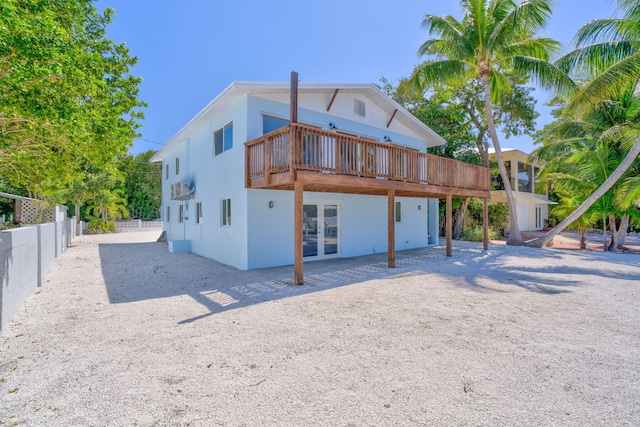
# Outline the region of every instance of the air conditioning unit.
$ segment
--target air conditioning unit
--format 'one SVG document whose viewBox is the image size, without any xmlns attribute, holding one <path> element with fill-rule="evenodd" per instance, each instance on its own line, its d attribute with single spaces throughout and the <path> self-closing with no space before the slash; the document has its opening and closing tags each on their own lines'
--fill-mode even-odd
<svg viewBox="0 0 640 427">
<path fill-rule="evenodd" d="M 192 199 L 195 191 L 195 187 L 191 187 L 187 181 L 181 181 L 171 185 L 171 200 L 185 200 Z"/>
</svg>

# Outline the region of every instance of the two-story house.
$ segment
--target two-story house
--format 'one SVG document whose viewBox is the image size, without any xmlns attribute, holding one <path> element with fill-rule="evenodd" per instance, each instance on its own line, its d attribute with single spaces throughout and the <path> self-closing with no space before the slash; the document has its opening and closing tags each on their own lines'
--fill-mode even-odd
<svg viewBox="0 0 640 427">
<path fill-rule="evenodd" d="M 549 201 L 547 190 L 536 189 L 536 176 L 543 165 L 542 161 L 529 155 L 517 149 L 506 148 L 502 150 L 505 167 L 510 178 L 510 182 L 516 204 L 516 209 L 518 221 L 518 226 L 521 231 L 532 230 L 540 230 L 544 228 L 548 219 L 548 205 L 555 203 Z M 503 181 L 500 175 L 492 176 L 491 203 L 503 202 L 507 204 L 507 199 Z M 490 156 L 494 155 L 494 149 L 489 149 Z"/>
<path fill-rule="evenodd" d="M 170 251 L 195 253 L 241 269 L 250 269 L 295 264 L 296 283 L 302 283 L 302 261 L 388 252 L 390 267 L 395 263 L 395 248 L 408 249 L 438 244 L 438 197 L 489 197 L 489 174 L 487 169 L 425 154 L 427 147 L 443 144 L 442 138 L 372 84 L 300 83 L 292 78 L 292 83 L 234 82 L 215 98 L 172 138 L 151 160 L 163 164 L 163 220 Z"/>
</svg>

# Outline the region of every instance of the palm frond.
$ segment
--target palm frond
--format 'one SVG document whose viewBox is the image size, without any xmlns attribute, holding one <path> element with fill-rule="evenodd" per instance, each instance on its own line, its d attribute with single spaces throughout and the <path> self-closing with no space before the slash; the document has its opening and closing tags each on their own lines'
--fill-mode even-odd
<svg viewBox="0 0 640 427">
<path fill-rule="evenodd" d="M 528 38 L 540 32 L 549 22 L 551 15 L 551 9 L 548 0 L 525 0 L 510 10 L 508 14 L 495 26 L 490 37 L 490 44 L 494 45 L 500 40 L 513 40 L 516 33 L 519 37 Z"/>
<path fill-rule="evenodd" d="M 640 22 L 640 3 L 636 0 L 617 0 L 618 5 L 617 9 L 619 12 L 630 20 L 635 20 L 636 22 Z"/>
<path fill-rule="evenodd" d="M 468 45 L 468 41 L 465 36 L 461 23 L 451 16 L 440 17 L 431 15 L 426 15 L 421 25 L 425 29 L 432 35 L 437 35 L 439 38 L 430 39 L 426 41 L 418 48 L 418 56 L 431 55 L 435 55 L 441 57 L 448 57 L 461 58 L 468 57 L 473 54 L 473 47 Z"/>
<path fill-rule="evenodd" d="M 517 41 L 501 47 L 500 54 L 507 60 L 512 57 L 519 56 L 526 56 L 548 61 L 550 60 L 552 55 L 560 50 L 560 44 L 558 41 L 544 37 L 539 38 L 531 38 Z"/>
<path fill-rule="evenodd" d="M 467 79 L 469 70 L 472 66 L 472 64 L 457 60 L 436 60 L 434 61 L 427 61 L 416 68 L 413 80 L 414 84 L 420 88 L 424 88 L 429 85 L 440 84 L 456 86 Z"/>
<path fill-rule="evenodd" d="M 623 208 L 628 208 L 639 203 L 640 203 L 640 177 L 636 176 L 634 177 L 630 177 L 624 180 L 624 181 L 620 187 L 618 195 L 618 200 Z"/>
<path fill-rule="evenodd" d="M 579 108 L 586 104 L 594 105 L 603 100 L 614 95 L 619 91 L 621 87 L 626 87 L 631 81 L 635 81 L 640 73 L 640 51 L 637 52 L 623 59 L 609 67 L 592 80 L 588 82 L 576 92 L 575 96 L 568 106 L 570 108 Z"/>
<path fill-rule="evenodd" d="M 546 61 L 537 58 L 521 56 L 513 57 L 513 68 L 519 72 L 525 73 L 531 77 L 533 81 L 542 87 L 553 89 L 561 93 L 567 93 L 575 89 L 575 84 L 571 78 L 555 65 Z"/>
<path fill-rule="evenodd" d="M 491 71 L 489 76 L 491 95 L 491 100 L 494 104 L 498 102 L 503 94 L 507 94 L 512 92 L 512 87 L 511 82 L 507 76 L 494 68 Z"/>
<path fill-rule="evenodd" d="M 599 42 L 603 40 L 620 40 L 621 36 L 618 30 L 619 23 L 624 20 L 617 18 L 607 18 L 605 19 L 597 19 L 585 24 L 579 29 L 574 37 L 575 46 L 578 47 Z"/>
<path fill-rule="evenodd" d="M 556 61 L 556 65 L 565 72 L 577 75 L 583 75 L 589 77 L 596 76 L 612 65 L 628 57 L 638 50 L 638 46 L 631 42 L 623 41 L 607 41 L 605 42 L 595 43 L 578 48 L 560 58 Z"/>
</svg>

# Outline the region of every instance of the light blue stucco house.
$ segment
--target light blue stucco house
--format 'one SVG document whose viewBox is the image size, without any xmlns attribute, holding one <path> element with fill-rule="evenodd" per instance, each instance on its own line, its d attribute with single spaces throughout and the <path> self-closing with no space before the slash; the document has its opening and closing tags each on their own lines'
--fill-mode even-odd
<svg viewBox="0 0 640 427">
<path fill-rule="evenodd" d="M 164 230 L 172 252 L 192 252 L 241 269 L 251 269 L 294 264 L 302 266 L 302 261 L 353 256 L 421 247 L 438 244 L 438 197 L 457 196 L 488 197 L 488 175 L 484 169 L 425 154 L 428 147 L 444 144 L 443 139 L 372 84 L 299 83 L 234 82 L 215 98 L 174 136 L 151 160 L 162 163 L 163 177 L 162 193 Z"/>
</svg>

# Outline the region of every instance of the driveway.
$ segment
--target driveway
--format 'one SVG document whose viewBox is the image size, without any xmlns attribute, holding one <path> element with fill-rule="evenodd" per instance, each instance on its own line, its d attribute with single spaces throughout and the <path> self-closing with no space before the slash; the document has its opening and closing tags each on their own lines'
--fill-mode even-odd
<svg viewBox="0 0 640 427">
<path fill-rule="evenodd" d="M 454 243 L 454 257 L 446 258 L 442 247 L 397 253 L 397 269 L 386 268 L 386 254 L 305 264 L 305 286 L 290 286 L 293 267 L 241 271 L 192 254 L 168 254 L 166 243 L 156 243 L 157 231 L 81 237 L 57 259 L 43 287 L 27 300 L 5 332 L 0 350 L 0 425 L 226 425 L 616 425 L 635 424 L 640 417 L 640 260 L 638 255 L 525 248 L 493 245 L 484 253 L 478 244 Z"/>
</svg>

